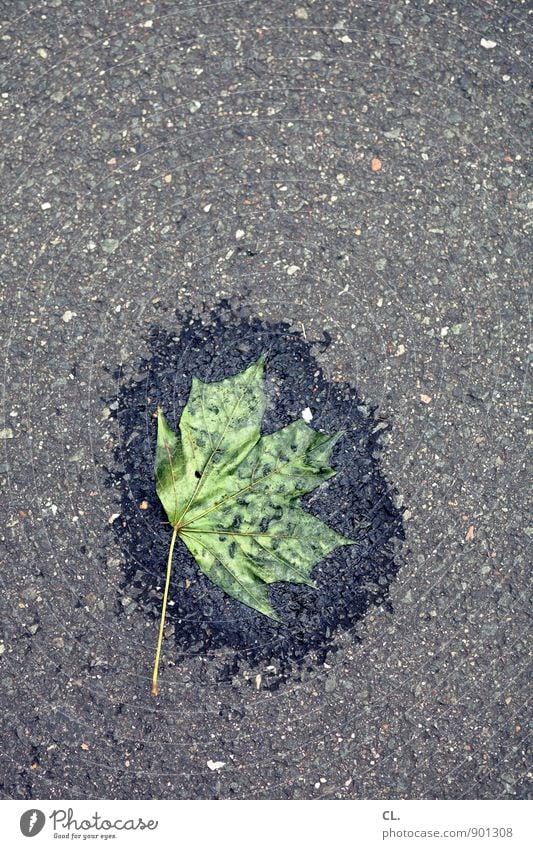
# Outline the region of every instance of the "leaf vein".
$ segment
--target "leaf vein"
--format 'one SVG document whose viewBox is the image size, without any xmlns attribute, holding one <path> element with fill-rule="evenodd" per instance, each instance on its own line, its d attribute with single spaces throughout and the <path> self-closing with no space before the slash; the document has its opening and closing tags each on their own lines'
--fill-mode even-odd
<svg viewBox="0 0 533 849">
<path fill-rule="evenodd" d="M 207 477 L 211 470 L 209 467 L 213 457 L 219 449 L 237 409 L 241 402 L 252 380 L 255 376 L 258 367 L 256 367 L 243 389 L 240 395 L 236 401 L 232 409 L 231 420 L 229 417 L 222 432 L 217 446 L 210 455 L 202 471 L 202 477 L 198 481 L 186 506 L 179 518 L 177 523 L 182 523 L 183 518 L 185 517 L 191 505 L 194 501 L 200 489 L 205 483 Z"/>
<path fill-rule="evenodd" d="M 244 585 L 220 556 L 213 551 L 200 539 L 197 539 L 198 543 L 208 552 L 210 553 L 215 560 L 217 560 L 230 575 L 239 585 L 245 593 L 249 594 L 256 603 L 260 605 L 264 605 L 264 601 L 256 597 L 250 589 Z M 179 535 L 186 536 L 188 534 L 183 532 Z"/>
</svg>

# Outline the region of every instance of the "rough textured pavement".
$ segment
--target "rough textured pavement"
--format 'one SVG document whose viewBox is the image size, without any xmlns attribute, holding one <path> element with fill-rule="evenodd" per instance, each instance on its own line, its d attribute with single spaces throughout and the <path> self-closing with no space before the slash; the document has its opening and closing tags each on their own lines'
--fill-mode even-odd
<svg viewBox="0 0 533 849">
<path fill-rule="evenodd" d="M 3 722 L 0 767 L 3 798 L 519 798 L 527 795 L 527 505 L 525 493 L 525 389 L 528 321 L 526 232 L 531 208 L 526 179 L 528 33 L 525 2 L 492 2 L 185 2 L 11 1 L 0 3 L 3 216 L 2 299 L 5 363 L 0 476 L 3 490 L 2 625 L 0 694 Z M 223 655 L 164 660 L 160 699 L 148 692 L 158 621 L 144 605 L 123 605 L 129 543 L 113 529 L 123 494 L 116 451 L 120 433 L 115 412 L 123 380 L 139 378 L 154 326 L 180 337 L 178 312 L 190 307 L 196 316 L 223 297 L 255 318 L 288 322 L 312 341 L 331 334 L 331 345 L 317 354 L 330 382 L 348 381 L 388 427 L 381 427 L 381 466 L 406 527 L 402 561 L 385 602 L 341 635 L 335 655 L 275 689 L 255 685 L 238 665 L 226 681 L 215 674 Z"/>
</svg>

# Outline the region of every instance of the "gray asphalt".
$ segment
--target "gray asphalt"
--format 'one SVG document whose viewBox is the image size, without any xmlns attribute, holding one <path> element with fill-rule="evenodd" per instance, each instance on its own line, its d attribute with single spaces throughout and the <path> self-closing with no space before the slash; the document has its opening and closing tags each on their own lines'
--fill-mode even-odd
<svg viewBox="0 0 533 849">
<path fill-rule="evenodd" d="M 0 768 L 3 798 L 524 798 L 528 792 L 527 724 L 528 626 L 527 541 L 531 533 L 525 485 L 528 227 L 531 207 L 526 174 L 528 34 L 525 2 L 225 2 L 211 3 L 58 0 L 1 2 L 3 192 L 2 313 L 5 359 L 1 466 L 3 530 L 0 706 L 3 720 Z M 331 380 L 349 380 L 382 418 L 382 468 L 404 511 L 403 564 L 390 589 L 391 609 L 376 607 L 342 639 L 333 660 L 274 692 L 258 689 L 237 672 L 230 682 L 218 682 L 211 661 L 165 662 L 159 702 L 148 693 L 157 623 L 141 606 L 126 616 L 117 613 L 126 555 L 111 532 L 121 490 L 106 486 L 119 432 L 106 406 L 117 393 L 116 368 L 136 376 L 153 326 L 174 330 L 174 309 L 214 304 L 223 296 L 257 317 L 288 320 L 312 339 L 329 331 L 333 341 L 320 360 Z"/>
</svg>

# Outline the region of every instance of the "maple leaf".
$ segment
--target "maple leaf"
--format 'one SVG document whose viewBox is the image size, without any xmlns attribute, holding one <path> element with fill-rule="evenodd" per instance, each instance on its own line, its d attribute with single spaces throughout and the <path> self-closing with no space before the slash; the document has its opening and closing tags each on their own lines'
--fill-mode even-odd
<svg viewBox="0 0 533 849">
<path fill-rule="evenodd" d="M 178 535 L 208 578 L 237 600 L 275 620 L 280 621 L 270 603 L 268 588 L 271 583 L 282 581 L 315 586 L 310 576 L 312 567 L 337 547 L 353 543 L 299 506 L 299 498 L 336 474 L 328 463 L 331 453 L 342 432 L 329 435 L 317 432 L 300 419 L 272 434 L 262 436 L 260 426 L 266 405 L 263 378 L 266 357 L 263 355 L 243 372 L 215 383 L 205 383 L 193 376 L 189 398 L 181 416 L 178 436 L 171 428 L 159 407 L 155 465 L 156 489 L 173 530 L 169 554 L 158 646 L 151 691 L 157 696 L 157 677 L 174 544 Z"/>
</svg>

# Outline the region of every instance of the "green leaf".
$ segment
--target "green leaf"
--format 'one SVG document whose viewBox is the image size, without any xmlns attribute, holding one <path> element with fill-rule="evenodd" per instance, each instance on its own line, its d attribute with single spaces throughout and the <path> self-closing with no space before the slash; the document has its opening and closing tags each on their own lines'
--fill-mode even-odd
<svg viewBox="0 0 533 849">
<path fill-rule="evenodd" d="M 260 426 L 266 404 L 263 383 L 265 360 L 264 355 L 242 373 L 209 385 L 193 377 L 191 391 L 180 420 L 179 435 L 173 432 L 159 408 L 155 465 L 156 489 L 174 531 L 168 565 L 164 607 L 168 593 L 172 551 L 176 535 L 185 544 L 206 576 L 237 600 L 273 619 L 280 621 L 269 601 L 268 587 L 273 582 L 284 581 L 314 586 L 310 576 L 313 567 L 335 548 L 353 543 L 298 506 L 299 499 L 336 473 L 328 464 L 333 447 L 342 434 L 327 435 L 317 432 L 300 419 L 272 434 L 261 436 Z M 157 674 L 155 670 L 153 692 L 157 692 Z"/>
</svg>

